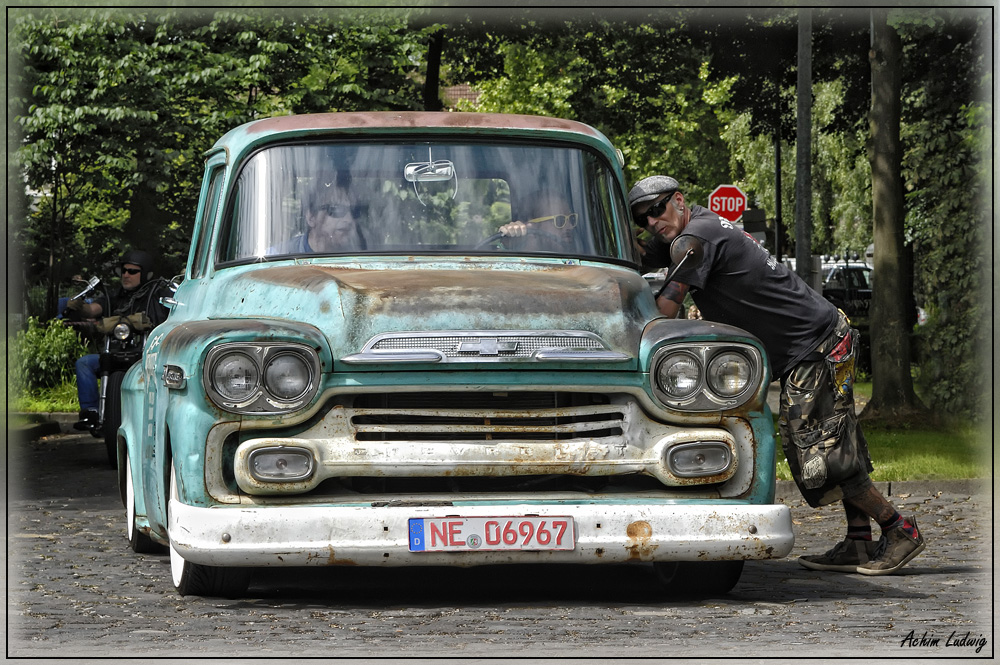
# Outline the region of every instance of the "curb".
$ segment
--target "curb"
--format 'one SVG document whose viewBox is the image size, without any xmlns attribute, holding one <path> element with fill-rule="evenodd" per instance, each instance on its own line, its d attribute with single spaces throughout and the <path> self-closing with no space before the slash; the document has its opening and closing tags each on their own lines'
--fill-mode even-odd
<svg viewBox="0 0 1000 665">
<path fill-rule="evenodd" d="M 62 433 L 62 429 L 59 423 L 50 420 L 46 420 L 19 426 L 8 427 L 8 433 L 15 434 L 24 440 L 33 441 L 37 440 L 45 436 L 49 436 Z"/>
<path fill-rule="evenodd" d="M 7 430 L 9 434 L 14 434 L 27 441 L 35 441 L 42 437 L 65 433 L 76 433 L 72 426 L 78 419 L 78 415 L 74 413 L 60 412 L 36 413 L 27 413 L 13 412 L 8 414 L 8 425 Z M 27 424 L 16 426 L 10 426 L 11 417 L 27 420 Z"/>
</svg>

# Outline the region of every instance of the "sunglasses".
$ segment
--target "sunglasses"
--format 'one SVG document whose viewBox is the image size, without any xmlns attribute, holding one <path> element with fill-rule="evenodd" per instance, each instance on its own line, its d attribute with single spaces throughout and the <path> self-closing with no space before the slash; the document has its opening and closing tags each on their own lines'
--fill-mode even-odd
<svg viewBox="0 0 1000 665">
<path fill-rule="evenodd" d="M 136 269 L 122 268 L 121 272 L 124 274 L 132 275 L 136 275 L 141 273 L 141 269 Z"/>
<path fill-rule="evenodd" d="M 568 213 L 570 214 L 553 215 L 530 219 L 526 223 L 538 223 L 553 222 L 556 228 L 562 228 L 567 227 L 572 229 L 576 227 L 578 223 L 578 213 Z"/>
<path fill-rule="evenodd" d="M 648 217 L 652 217 L 656 218 L 662 215 L 670 201 L 671 201 L 675 193 L 671 193 L 670 195 L 651 206 L 647 210 L 642 213 L 638 213 L 634 215 L 634 220 L 635 224 L 643 228 L 648 225 Z"/>
</svg>

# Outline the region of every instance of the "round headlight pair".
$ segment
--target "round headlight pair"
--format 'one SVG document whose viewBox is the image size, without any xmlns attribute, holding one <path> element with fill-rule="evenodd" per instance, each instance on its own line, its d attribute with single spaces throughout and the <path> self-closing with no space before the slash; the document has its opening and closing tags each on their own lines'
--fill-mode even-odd
<svg viewBox="0 0 1000 665">
<path fill-rule="evenodd" d="M 261 388 L 276 400 L 285 402 L 294 400 L 304 395 L 311 385 L 312 375 L 309 363 L 299 354 L 291 351 L 279 352 L 267 358 L 262 372 L 257 362 L 251 355 L 240 351 L 231 351 L 219 356 L 211 370 L 212 386 L 224 398 L 233 402 L 244 402 L 254 397 Z"/>
<path fill-rule="evenodd" d="M 706 385 L 711 392 L 721 398 L 730 399 L 741 395 L 748 387 L 754 376 L 754 366 L 746 356 L 739 352 L 726 350 L 709 357 L 706 370 L 703 358 L 691 351 L 677 351 L 665 354 L 656 367 L 655 379 L 660 390 L 671 400 L 683 400 L 692 396 Z"/>
</svg>

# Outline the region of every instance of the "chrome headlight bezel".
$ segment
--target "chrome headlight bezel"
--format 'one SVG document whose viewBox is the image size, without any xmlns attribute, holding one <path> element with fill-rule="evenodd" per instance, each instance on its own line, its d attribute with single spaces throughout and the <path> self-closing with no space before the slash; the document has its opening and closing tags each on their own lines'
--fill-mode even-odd
<svg viewBox="0 0 1000 665">
<path fill-rule="evenodd" d="M 754 345 L 731 342 L 714 342 L 692 343 L 688 342 L 663 346 L 655 352 L 650 362 L 649 379 L 652 391 L 657 400 L 669 409 L 689 411 L 716 411 L 735 408 L 750 400 L 757 391 L 763 378 L 764 362 L 760 351 Z M 717 383 L 709 378 L 709 368 L 716 367 L 725 360 L 737 363 L 739 370 L 746 370 L 746 382 L 741 389 L 726 392 Z M 697 364 L 699 372 L 697 378 L 688 380 L 694 385 L 690 390 L 679 392 L 670 390 L 661 373 L 690 358 Z"/>
<path fill-rule="evenodd" d="M 203 382 L 209 398 L 220 408 L 234 413 L 267 415 L 288 413 L 302 408 L 310 403 L 318 391 L 321 372 L 319 356 L 316 350 L 304 344 L 289 342 L 231 342 L 216 345 L 208 351 L 203 367 Z M 222 379 L 216 375 L 221 364 L 227 361 L 247 364 L 247 375 L 253 377 L 252 385 L 248 385 L 245 395 L 237 395 L 220 385 Z M 275 390 L 269 369 L 273 368 L 273 362 L 292 359 L 290 368 L 301 375 L 293 379 L 303 387 L 292 394 L 282 394 Z"/>
<path fill-rule="evenodd" d="M 126 341 L 132 334 L 132 327 L 127 323 L 123 321 L 115 325 L 112 332 L 114 338 L 120 341 Z"/>
</svg>

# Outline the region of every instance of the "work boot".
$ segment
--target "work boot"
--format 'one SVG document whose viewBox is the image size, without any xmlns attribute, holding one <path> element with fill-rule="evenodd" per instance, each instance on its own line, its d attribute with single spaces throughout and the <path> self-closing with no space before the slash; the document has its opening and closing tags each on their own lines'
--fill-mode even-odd
<svg viewBox="0 0 1000 665">
<path fill-rule="evenodd" d="M 802 556 L 798 560 L 801 565 L 807 568 L 815 570 L 853 573 L 857 572 L 858 566 L 869 562 L 874 554 L 878 546 L 878 542 L 868 540 L 846 539 L 835 545 L 832 549 L 821 555 Z"/>
<path fill-rule="evenodd" d="M 857 572 L 866 575 L 886 575 L 896 572 L 917 555 L 926 547 L 922 534 L 918 529 L 915 517 L 910 516 L 904 520 L 912 526 L 913 534 L 908 533 L 901 522 L 885 531 L 879 541 L 878 548 L 869 562 L 857 566 Z"/>
<path fill-rule="evenodd" d="M 73 424 L 73 429 L 80 431 L 85 431 L 89 430 L 99 422 L 99 415 L 97 411 L 92 409 L 88 409 L 86 410 L 81 410 L 79 414 L 79 420 Z"/>
</svg>

